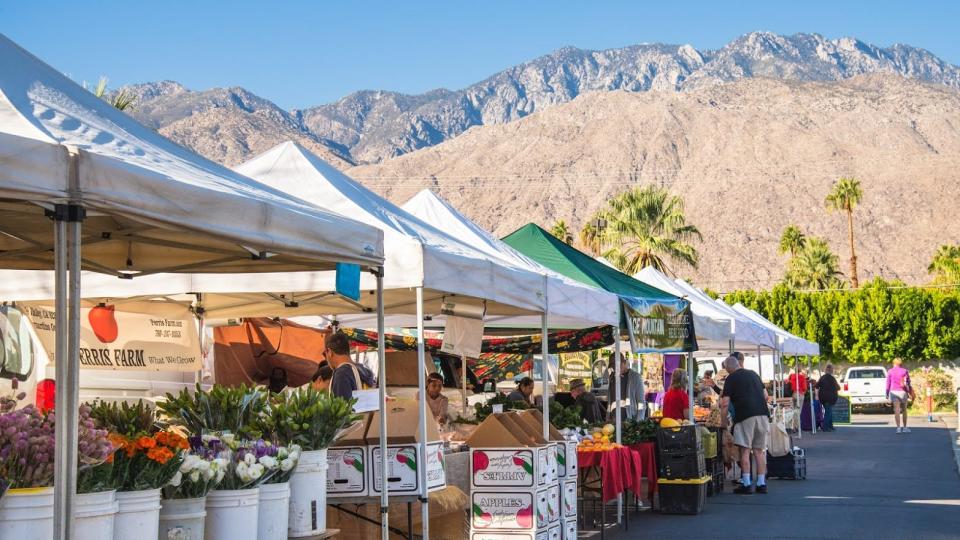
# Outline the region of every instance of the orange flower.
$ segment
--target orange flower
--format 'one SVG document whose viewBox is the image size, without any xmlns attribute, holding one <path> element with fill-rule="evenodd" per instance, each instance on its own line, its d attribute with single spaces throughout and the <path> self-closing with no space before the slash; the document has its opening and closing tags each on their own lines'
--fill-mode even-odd
<svg viewBox="0 0 960 540">
<path fill-rule="evenodd" d="M 161 432 L 156 435 L 157 442 L 172 449 L 188 449 L 189 445 L 187 439 L 173 432 Z"/>
<path fill-rule="evenodd" d="M 115 451 L 114 453 L 110 453 L 107 457 L 105 461 L 109 464 L 114 462 L 114 457 Z"/>
<path fill-rule="evenodd" d="M 150 448 L 147 452 L 147 457 L 152 460 L 161 464 L 166 464 L 170 459 L 174 457 L 174 453 L 167 448 L 163 447 Z"/>
<path fill-rule="evenodd" d="M 136 443 L 139 448 L 146 449 L 151 449 L 156 447 L 157 441 L 151 437 L 145 436 L 141 436 Z"/>
</svg>

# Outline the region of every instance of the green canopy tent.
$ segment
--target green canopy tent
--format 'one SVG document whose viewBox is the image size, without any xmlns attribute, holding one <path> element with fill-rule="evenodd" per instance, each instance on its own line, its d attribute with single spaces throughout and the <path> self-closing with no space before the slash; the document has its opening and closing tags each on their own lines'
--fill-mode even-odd
<svg viewBox="0 0 960 540">
<path fill-rule="evenodd" d="M 536 262 L 570 278 L 617 294 L 621 300 L 620 336 L 629 338 L 634 353 L 652 352 L 663 353 L 692 352 L 697 348 L 689 302 L 639 281 L 605 264 L 561 241 L 545 230 L 531 222 L 503 238 L 504 242 Z M 615 377 L 616 424 L 621 425 L 620 344 L 619 338 L 615 343 Z M 617 441 L 620 442 L 621 429 L 617 429 Z"/>
<path fill-rule="evenodd" d="M 539 263 L 570 278 L 618 295 L 622 301 L 621 330 L 630 337 L 634 352 L 657 352 L 661 353 L 688 352 L 696 350 L 696 345 L 688 301 L 646 284 L 605 264 L 561 241 L 537 225 L 530 223 L 503 238 L 504 242 Z"/>
</svg>

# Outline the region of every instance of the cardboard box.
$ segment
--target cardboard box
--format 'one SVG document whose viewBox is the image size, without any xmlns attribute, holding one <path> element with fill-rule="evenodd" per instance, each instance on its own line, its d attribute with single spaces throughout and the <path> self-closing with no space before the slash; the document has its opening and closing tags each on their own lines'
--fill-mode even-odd
<svg viewBox="0 0 960 540">
<path fill-rule="evenodd" d="M 563 511 L 562 512 L 564 518 L 576 518 L 578 511 L 577 488 L 577 480 L 575 478 L 561 483 L 561 494 Z"/>
<path fill-rule="evenodd" d="M 492 531 L 474 532 L 471 536 L 471 540 L 550 540 L 550 532 L 546 530 L 539 533 L 522 533 L 499 531 Z"/>
<path fill-rule="evenodd" d="M 547 538 L 550 540 L 562 540 L 562 528 L 560 524 L 556 524 L 558 525 L 551 526 L 549 530 L 548 529 L 548 534 Z"/>
<path fill-rule="evenodd" d="M 421 455 L 421 451 L 418 424 L 418 403 L 414 400 L 396 400 L 388 403 L 386 412 L 387 418 L 387 480 L 390 493 L 396 495 L 417 495 L 420 491 L 418 470 L 421 464 L 426 463 L 427 491 L 434 491 L 446 487 L 446 479 L 442 454 L 443 449 L 435 419 L 429 413 L 426 418 L 427 443 L 427 456 Z M 370 423 L 366 433 L 367 452 L 369 465 L 368 469 L 369 496 L 376 496 L 382 492 L 381 450 L 379 444 L 381 411 L 376 411 L 370 414 Z"/>
<path fill-rule="evenodd" d="M 369 495 L 369 483 L 368 479 L 369 461 L 366 442 L 366 434 L 371 416 L 367 414 L 362 416 L 361 420 L 345 430 L 341 436 L 327 451 L 327 498 L 352 497 L 364 497 Z"/>
<path fill-rule="evenodd" d="M 546 530 L 550 526 L 548 502 L 549 498 L 548 489 L 544 489 L 537 492 L 492 490 L 473 490 L 471 494 L 471 512 L 470 525 L 472 533 L 486 530 L 515 532 L 537 532 Z"/>
<path fill-rule="evenodd" d="M 518 423 L 539 443 L 547 446 L 547 452 L 543 454 L 548 472 L 547 483 L 553 483 L 557 482 L 559 477 L 558 454 L 558 445 L 552 440 L 548 440 L 543 438 L 543 417 L 539 410 L 533 409 L 528 410 L 516 411 L 513 414 Z M 551 435 L 551 439 L 555 437 L 561 441 L 565 440 L 552 424 L 548 424 Z"/>
<path fill-rule="evenodd" d="M 559 521 L 562 515 L 561 498 L 561 488 L 559 484 L 551 486 L 547 489 L 548 517 L 548 521 L 551 523 L 555 523 Z"/>
<path fill-rule="evenodd" d="M 577 518 L 564 518 L 561 522 L 561 536 L 562 540 L 577 540 L 578 536 Z"/>
<path fill-rule="evenodd" d="M 549 426 L 549 441 L 557 445 L 557 469 L 558 477 L 562 478 L 567 477 L 576 477 L 577 473 L 577 441 L 573 440 L 567 440 L 551 423 Z M 543 417 L 541 412 L 535 408 L 524 412 L 529 415 L 537 426 L 542 426 Z"/>
<path fill-rule="evenodd" d="M 476 429 L 466 441 L 471 450 L 470 468 L 472 488 L 502 488 L 512 491 L 523 490 L 533 493 L 548 486 L 549 473 L 548 456 L 549 448 L 530 435 L 517 421 L 511 413 L 490 414 Z"/>
</svg>

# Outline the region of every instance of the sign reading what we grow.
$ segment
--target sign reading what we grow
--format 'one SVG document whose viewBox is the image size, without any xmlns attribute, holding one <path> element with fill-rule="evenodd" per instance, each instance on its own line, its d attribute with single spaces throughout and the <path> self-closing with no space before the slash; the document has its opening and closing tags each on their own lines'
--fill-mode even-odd
<svg viewBox="0 0 960 540">
<path fill-rule="evenodd" d="M 202 365 L 197 321 L 187 305 L 173 302 L 132 302 L 123 304 L 121 309 L 113 305 L 99 305 L 81 308 L 80 343 L 79 357 L 80 367 L 89 369 L 136 370 L 198 371 Z M 42 345 L 50 358 L 56 363 L 56 323 L 55 312 L 52 306 L 37 304 L 24 304 L 23 311 L 27 314 Z"/>
</svg>

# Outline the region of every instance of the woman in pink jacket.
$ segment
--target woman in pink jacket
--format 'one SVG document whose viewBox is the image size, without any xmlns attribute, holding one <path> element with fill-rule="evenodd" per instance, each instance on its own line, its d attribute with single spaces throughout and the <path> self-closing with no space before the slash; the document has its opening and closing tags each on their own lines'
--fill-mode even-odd
<svg viewBox="0 0 960 540">
<path fill-rule="evenodd" d="M 908 371 L 902 367 L 902 360 L 896 357 L 893 361 L 893 367 L 887 372 L 886 381 L 886 394 L 893 406 L 896 425 L 896 433 L 910 433 L 910 429 L 907 426 L 907 411 L 911 392 L 910 379 Z M 902 418 L 902 428 L 901 425 L 901 416 Z"/>
</svg>

